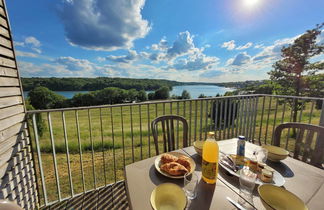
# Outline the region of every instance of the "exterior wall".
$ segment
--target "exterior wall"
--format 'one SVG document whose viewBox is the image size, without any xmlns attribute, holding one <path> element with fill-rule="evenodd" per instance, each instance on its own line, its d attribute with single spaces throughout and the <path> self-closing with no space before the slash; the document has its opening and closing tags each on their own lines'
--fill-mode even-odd
<svg viewBox="0 0 324 210">
<path fill-rule="evenodd" d="M 29 135 L 27 128 L 27 123 L 25 119 L 26 114 L 20 80 L 10 29 L 7 13 L 4 0 L 0 0 L 0 199 L 5 199 L 14 201 L 22 207 L 26 209 L 32 209 L 36 208 L 37 200 L 36 179 Z"/>
</svg>

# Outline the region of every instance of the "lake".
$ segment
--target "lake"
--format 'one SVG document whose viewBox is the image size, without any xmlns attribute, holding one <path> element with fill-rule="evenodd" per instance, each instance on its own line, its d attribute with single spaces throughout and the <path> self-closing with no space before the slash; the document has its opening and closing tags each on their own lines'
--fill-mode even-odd
<svg viewBox="0 0 324 210">
<path fill-rule="evenodd" d="M 229 91 L 233 91 L 235 89 L 229 88 L 228 88 L 212 85 L 186 85 L 182 86 L 174 86 L 172 92 L 171 90 L 170 95 L 181 95 L 183 91 L 183 90 L 187 90 L 190 94 L 192 99 L 193 98 L 199 98 L 197 97 L 201 94 L 203 94 L 206 96 L 216 96 L 217 94 L 221 94 L 222 96 L 225 92 Z"/>
<path fill-rule="evenodd" d="M 90 91 L 53 91 L 69 99 L 73 97 L 75 94 L 80 93 L 86 93 Z M 26 98 L 28 95 L 29 91 L 24 91 L 24 97 Z"/>
<path fill-rule="evenodd" d="M 198 98 L 199 94 L 203 94 L 206 96 L 216 96 L 216 94 L 224 94 L 225 92 L 235 90 L 231 88 L 227 88 L 213 85 L 185 85 L 183 86 L 174 86 L 172 92 L 171 90 L 170 95 L 181 95 L 183 90 L 187 90 L 190 94 L 192 99 L 193 98 Z M 70 99 L 71 98 L 76 94 L 79 93 L 86 93 L 89 91 L 54 91 L 57 93 Z M 24 91 L 24 97 L 26 98 L 29 92 L 30 91 Z M 152 91 L 148 91 L 146 92 L 150 92 Z"/>
</svg>

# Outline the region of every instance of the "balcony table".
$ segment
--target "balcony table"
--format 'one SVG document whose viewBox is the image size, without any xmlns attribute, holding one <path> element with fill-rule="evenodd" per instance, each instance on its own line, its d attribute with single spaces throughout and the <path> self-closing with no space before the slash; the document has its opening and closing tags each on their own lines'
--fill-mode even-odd
<svg viewBox="0 0 324 210">
<path fill-rule="evenodd" d="M 306 203 L 309 209 L 321 209 L 324 204 L 323 196 L 324 190 L 324 170 L 323 170 L 289 157 L 279 163 L 267 162 L 270 166 L 277 170 L 285 179 L 284 187 L 295 194 Z M 171 179 L 164 176 L 157 171 L 154 166 L 154 161 L 156 157 L 152 157 L 126 166 L 125 171 L 125 178 L 130 208 L 136 210 L 152 209 L 150 202 L 150 197 L 151 193 L 156 186 L 162 183 L 171 182 L 183 187 L 183 179 Z M 207 184 L 201 179 L 198 185 L 198 191 L 197 198 L 191 201 L 189 209 L 236 209 L 225 197 L 229 197 L 237 201 L 239 197 L 239 182 L 238 177 L 232 176 L 219 166 L 219 170 L 218 179 L 215 186 Z M 201 178 L 201 157 L 197 154 L 192 146 L 175 151 L 188 155 L 196 161 L 196 168 L 195 173 Z M 218 141 L 220 151 L 230 154 L 236 152 L 236 139 Z M 255 209 L 264 209 L 257 192 L 257 185 L 256 185 L 253 198 Z M 246 142 L 246 156 L 251 155 L 253 151 L 260 146 Z"/>
</svg>

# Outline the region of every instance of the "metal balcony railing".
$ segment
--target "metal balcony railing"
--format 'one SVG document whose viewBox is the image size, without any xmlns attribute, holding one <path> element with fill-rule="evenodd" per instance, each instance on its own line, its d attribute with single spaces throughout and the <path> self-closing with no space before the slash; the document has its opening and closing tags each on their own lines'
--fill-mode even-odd
<svg viewBox="0 0 324 210">
<path fill-rule="evenodd" d="M 208 131 L 215 131 L 217 140 L 232 138 L 242 134 L 250 141 L 257 143 L 271 143 L 274 130 L 276 125 L 286 122 L 302 122 L 319 125 L 324 125 L 324 106 L 320 108 L 323 98 L 318 98 L 283 96 L 267 95 L 259 94 L 185 100 L 173 100 L 139 103 L 71 108 L 29 111 L 28 115 L 39 193 L 40 206 L 47 206 L 52 203 L 72 198 L 80 194 L 112 184 L 124 179 L 123 170 L 125 165 L 156 155 L 150 129 L 150 121 L 159 116 L 169 114 L 181 115 L 187 119 L 189 127 L 189 146 L 195 140 L 204 140 Z M 294 142 L 291 133 L 286 132 L 287 140 L 281 145 L 290 151 Z M 178 124 L 175 129 L 177 142 L 176 147 L 181 149 L 182 128 Z"/>
</svg>

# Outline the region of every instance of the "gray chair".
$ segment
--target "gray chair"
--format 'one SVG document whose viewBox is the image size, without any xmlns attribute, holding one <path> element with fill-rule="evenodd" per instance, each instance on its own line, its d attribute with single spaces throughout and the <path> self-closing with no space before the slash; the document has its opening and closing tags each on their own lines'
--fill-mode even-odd
<svg viewBox="0 0 324 210">
<path fill-rule="evenodd" d="M 273 143 L 276 146 L 280 146 L 280 139 L 283 129 L 297 129 L 297 136 L 295 144 L 294 152 L 293 157 L 296 159 L 302 160 L 304 162 L 310 162 L 310 164 L 321 168 L 323 167 L 324 149 L 324 127 L 308 124 L 290 122 L 292 123 L 287 123 L 281 124 L 275 129 Z M 316 132 L 317 134 L 316 142 L 313 142 L 314 137 Z M 305 134 L 305 138 L 304 137 Z"/>
<path fill-rule="evenodd" d="M 163 152 L 171 151 L 176 149 L 175 144 L 175 123 L 182 123 L 183 125 L 183 147 L 187 147 L 188 145 L 188 124 L 185 118 L 175 115 L 165 115 L 155 118 L 151 123 L 152 132 L 154 140 L 157 155 L 159 154 L 158 139 L 158 125 L 161 124 L 163 141 L 163 146 L 164 150 Z"/>
</svg>

